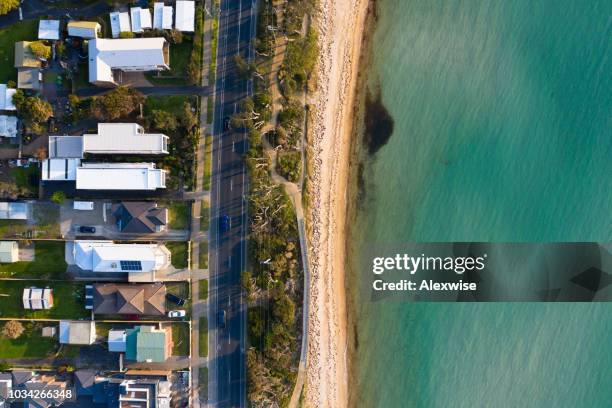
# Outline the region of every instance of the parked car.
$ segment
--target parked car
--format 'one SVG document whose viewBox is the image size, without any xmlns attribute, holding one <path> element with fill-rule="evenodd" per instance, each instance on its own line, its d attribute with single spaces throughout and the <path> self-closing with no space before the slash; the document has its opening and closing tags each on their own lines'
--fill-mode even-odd
<svg viewBox="0 0 612 408">
<path fill-rule="evenodd" d="M 92 234 L 96 232 L 96 228 L 92 226 L 80 226 L 79 231 L 81 233 L 87 233 Z"/>
<path fill-rule="evenodd" d="M 166 299 L 180 306 L 184 305 L 186 302 L 186 300 L 175 295 L 170 293 L 167 293 L 166 295 Z"/>
<path fill-rule="evenodd" d="M 222 215 L 220 218 L 220 226 L 221 232 L 225 232 L 229 230 L 231 227 L 231 220 L 229 216 L 227 215 Z"/>
<path fill-rule="evenodd" d="M 186 315 L 186 314 L 185 310 L 173 310 L 168 312 L 168 317 L 172 318 L 185 317 Z"/>
<path fill-rule="evenodd" d="M 222 309 L 218 311 L 217 316 L 217 322 L 218 326 L 222 329 L 226 327 L 226 311 Z"/>
</svg>

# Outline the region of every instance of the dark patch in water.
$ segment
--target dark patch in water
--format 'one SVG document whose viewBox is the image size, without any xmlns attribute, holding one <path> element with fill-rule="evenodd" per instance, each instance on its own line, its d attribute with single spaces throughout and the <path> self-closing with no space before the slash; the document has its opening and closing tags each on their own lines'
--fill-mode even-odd
<svg viewBox="0 0 612 408">
<path fill-rule="evenodd" d="M 364 137 L 364 145 L 367 146 L 369 154 L 373 155 L 383 146 L 388 142 L 393 132 L 394 126 L 394 120 L 384 105 L 382 101 L 380 90 L 376 90 L 374 94 L 369 89 L 365 98 Z"/>
</svg>

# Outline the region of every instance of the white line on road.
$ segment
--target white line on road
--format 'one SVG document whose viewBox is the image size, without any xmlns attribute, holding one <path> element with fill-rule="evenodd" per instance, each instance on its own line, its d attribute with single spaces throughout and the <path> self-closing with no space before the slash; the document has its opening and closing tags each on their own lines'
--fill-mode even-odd
<svg viewBox="0 0 612 408">
<path fill-rule="evenodd" d="M 230 179 L 230 190 L 233 191 L 233 179 Z"/>
</svg>

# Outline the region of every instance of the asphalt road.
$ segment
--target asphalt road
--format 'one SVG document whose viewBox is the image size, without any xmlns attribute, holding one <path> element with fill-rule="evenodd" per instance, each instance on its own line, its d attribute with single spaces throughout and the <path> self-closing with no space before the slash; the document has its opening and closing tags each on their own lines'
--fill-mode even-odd
<svg viewBox="0 0 612 408">
<path fill-rule="evenodd" d="M 240 287 L 240 275 L 246 264 L 247 205 L 245 198 L 248 191 L 246 169 L 242 156 L 246 149 L 246 133 L 224 129 L 224 121 L 237 111 L 240 101 L 249 94 L 251 85 L 246 79 L 238 77 L 233 57 L 238 53 L 247 59 L 251 57 L 252 40 L 255 34 L 256 0 L 222 0 L 219 24 L 219 41 L 218 46 L 213 148 L 213 175 L 211 195 L 211 206 L 212 216 L 210 250 L 210 316 L 209 403 L 217 407 L 237 407 L 246 406 L 246 374 L 245 359 L 246 303 Z M 225 231 L 220 230 L 220 216 L 229 215 L 231 227 Z M 222 328 L 217 322 L 218 313 L 222 309 L 226 314 L 226 325 Z"/>
</svg>

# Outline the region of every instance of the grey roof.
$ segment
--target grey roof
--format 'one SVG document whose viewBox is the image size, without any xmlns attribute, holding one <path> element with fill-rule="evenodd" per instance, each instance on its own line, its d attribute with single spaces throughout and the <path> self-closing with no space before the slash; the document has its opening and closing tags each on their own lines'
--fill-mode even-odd
<svg viewBox="0 0 612 408">
<path fill-rule="evenodd" d="M 14 370 L 16 371 L 12 371 L 13 383 L 14 387 L 18 385 L 22 384 L 28 381 L 33 377 L 33 373 L 30 371 L 18 370 Z"/>
<path fill-rule="evenodd" d="M 93 395 L 94 389 L 95 380 L 97 372 L 93 370 L 77 370 L 74 374 L 75 383 L 77 390 L 77 395 Z"/>
<path fill-rule="evenodd" d="M 157 204 L 152 202 L 123 202 L 113 206 L 113 213 L 116 218 L 122 232 L 135 233 L 150 233 L 155 232 L 157 226 L 161 226 L 166 224 L 168 217 L 168 212 L 167 208 L 161 207 L 157 207 Z"/>
<path fill-rule="evenodd" d="M 83 154 L 83 138 L 80 136 L 49 136 L 49 158 L 82 158 Z"/>
<path fill-rule="evenodd" d="M 149 315 L 161 315 L 165 314 L 165 305 L 166 287 L 162 283 L 130 285 L 111 284 L 98 284 L 94 286 L 94 313 L 99 314 L 126 314 Z"/>
</svg>

